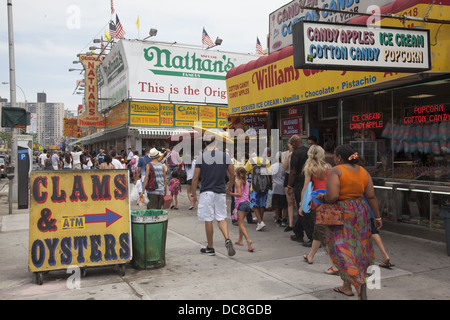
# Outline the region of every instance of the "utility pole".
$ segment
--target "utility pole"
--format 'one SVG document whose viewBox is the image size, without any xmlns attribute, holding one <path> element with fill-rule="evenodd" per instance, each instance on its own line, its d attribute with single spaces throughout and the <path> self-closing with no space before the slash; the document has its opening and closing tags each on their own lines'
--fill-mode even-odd
<svg viewBox="0 0 450 320">
<path fill-rule="evenodd" d="M 8 24 L 8 31 L 9 53 L 10 81 L 9 80 L 10 88 L 10 95 L 11 107 L 16 107 L 16 89 L 15 66 L 14 41 L 13 23 L 12 0 L 7 0 Z M 12 202 L 17 199 L 17 188 L 13 187 L 18 185 L 17 184 L 17 131 L 18 129 L 12 128 L 11 131 L 12 136 L 11 143 L 11 161 L 10 165 L 14 167 L 14 174 L 13 179 L 10 179 L 9 188 L 9 214 L 13 213 L 12 212 Z"/>
</svg>

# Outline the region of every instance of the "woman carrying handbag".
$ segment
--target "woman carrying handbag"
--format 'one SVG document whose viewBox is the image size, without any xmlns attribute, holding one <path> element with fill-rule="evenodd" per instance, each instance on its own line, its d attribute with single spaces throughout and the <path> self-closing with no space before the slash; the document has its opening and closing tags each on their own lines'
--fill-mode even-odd
<svg viewBox="0 0 450 320">
<path fill-rule="evenodd" d="M 320 193 L 316 198 L 327 204 L 337 204 L 343 212 L 343 225 L 330 225 L 327 229 L 327 243 L 330 256 L 334 264 L 339 269 L 339 274 L 343 281 L 343 286 L 334 288 L 334 291 L 350 296 L 354 296 L 351 286 L 355 287 L 359 299 L 367 300 L 366 286 L 367 268 L 374 263 L 375 257 L 372 245 L 370 215 L 368 207 L 362 196 L 364 195 L 374 214 L 376 228 L 380 229 L 382 225 L 380 214 L 371 176 L 364 168 L 358 165 L 358 155 L 350 145 L 341 145 L 336 148 L 334 158 L 336 165 L 329 173 L 326 184 L 326 194 Z"/>
</svg>

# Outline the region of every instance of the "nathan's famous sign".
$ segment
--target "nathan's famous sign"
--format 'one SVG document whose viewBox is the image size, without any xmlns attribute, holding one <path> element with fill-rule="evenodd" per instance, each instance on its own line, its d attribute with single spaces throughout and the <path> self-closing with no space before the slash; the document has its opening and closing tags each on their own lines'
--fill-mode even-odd
<svg viewBox="0 0 450 320">
<path fill-rule="evenodd" d="M 350 25 L 302 21 L 295 24 L 293 28 L 294 52 L 294 67 L 301 69 L 360 70 L 411 72 L 417 72 L 431 70 L 431 65 L 429 35 L 429 30 L 383 27 L 371 27 L 360 25 Z"/>
<path fill-rule="evenodd" d="M 202 104 L 215 104 L 220 105 L 227 104 L 226 75 L 230 69 L 254 60 L 261 56 L 256 55 L 222 52 L 184 46 L 174 46 L 142 41 L 121 40 L 115 45 L 102 64 L 102 71 L 104 80 L 101 90 L 102 96 L 107 95 L 110 99 L 109 104 L 114 105 L 131 97 L 133 101 L 153 101 L 173 103 Z"/>
<path fill-rule="evenodd" d="M 80 55 L 80 60 L 84 67 L 85 71 L 85 95 L 84 97 L 86 108 L 79 118 L 78 123 L 78 127 L 105 127 L 105 122 L 104 118 L 98 111 L 98 90 L 97 69 L 101 62 L 101 57 L 97 55 Z"/>
</svg>

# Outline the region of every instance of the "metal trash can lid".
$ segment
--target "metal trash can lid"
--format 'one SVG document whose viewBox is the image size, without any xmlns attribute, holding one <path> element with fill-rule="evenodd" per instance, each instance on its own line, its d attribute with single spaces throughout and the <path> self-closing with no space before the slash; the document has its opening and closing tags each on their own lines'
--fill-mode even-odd
<svg viewBox="0 0 450 320">
<path fill-rule="evenodd" d="M 141 210 L 137 211 L 132 211 L 131 214 L 131 222 L 134 223 L 157 223 L 161 222 L 168 221 L 168 211 L 164 210 Z"/>
</svg>

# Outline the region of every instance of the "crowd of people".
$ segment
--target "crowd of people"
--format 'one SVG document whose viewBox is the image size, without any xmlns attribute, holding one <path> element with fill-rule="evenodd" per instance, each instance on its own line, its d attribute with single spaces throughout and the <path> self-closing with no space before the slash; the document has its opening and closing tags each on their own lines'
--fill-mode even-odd
<svg viewBox="0 0 450 320">
<path fill-rule="evenodd" d="M 301 243 L 311 251 L 302 258 L 309 264 L 313 264 L 315 255 L 322 246 L 330 259 L 330 267 L 323 272 L 330 275 L 339 275 L 343 281 L 343 286 L 333 288 L 336 292 L 353 297 L 352 285 L 360 299 L 367 299 L 366 286 L 367 268 L 374 263 L 374 243 L 380 249 L 383 261 L 379 266 L 389 268 L 393 266 L 380 238 L 378 230 L 383 226 L 371 176 L 364 168 L 360 155 L 349 145 L 341 145 L 335 148 L 333 142 L 329 141 L 322 147 L 318 145 L 316 137 L 308 137 L 306 147 L 298 134 L 290 138 L 286 151 L 276 153 L 273 158 L 271 149 L 267 148 L 259 155 L 254 152 L 240 159 L 235 155 L 221 151 L 214 138 L 197 157 L 188 153 L 182 156 L 176 151 L 171 149 L 163 153 L 155 148 L 146 149 L 143 155 L 129 149 L 118 154 L 113 148 L 107 154 L 101 148 L 98 153 L 90 153 L 76 145 L 71 152 L 63 154 L 55 152 L 51 155 L 45 151 L 37 159 L 40 168 L 47 170 L 129 169 L 133 181 L 139 192 L 138 203 L 144 200 L 148 209 L 161 209 L 168 193 L 172 198 L 171 209 L 178 210 L 178 196 L 182 191 L 184 182 L 190 210 L 197 208 L 197 218 L 205 223 L 207 246 L 201 249 L 201 253 L 215 255 L 213 236 L 215 219 L 223 236 L 229 256 L 235 255 L 234 245 L 243 246 L 245 238 L 248 253 L 256 250 L 245 225 L 256 224 L 256 231 L 263 231 L 266 226 L 264 220 L 265 212 L 272 211 L 276 226 L 283 227 L 285 232 L 293 232 L 290 239 Z M 319 191 L 316 200 L 323 203 L 337 203 L 343 212 L 344 226 L 317 225 L 315 213 L 319 205 L 312 201 L 309 212 L 303 212 L 302 203 L 311 181 L 313 190 Z M 239 227 L 239 238 L 234 243 L 230 238 L 227 219 L 229 212 L 233 224 Z M 231 198 L 231 211 L 227 210 L 227 195 Z"/>
<path fill-rule="evenodd" d="M 107 154 L 104 149 L 100 149 L 98 152 L 85 150 L 76 144 L 71 151 L 64 152 L 57 150 L 50 150 L 44 149 L 42 153 L 35 155 L 34 159 L 41 170 L 80 170 L 103 169 L 127 169 L 134 170 L 132 167 L 138 157 L 138 151 L 132 152 L 130 148 L 127 153 L 123 150 L 119 153 L 112 147 Z"/>
</svg>

